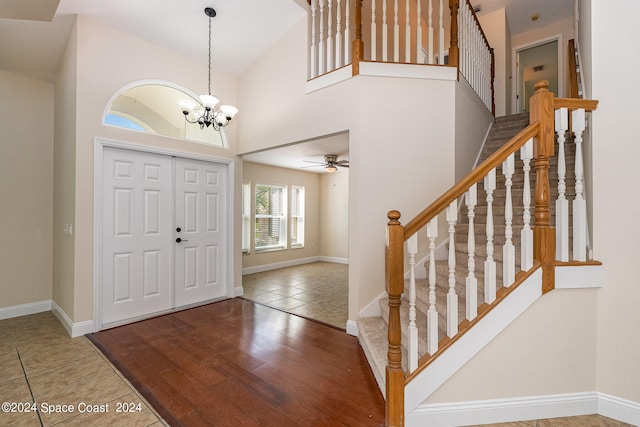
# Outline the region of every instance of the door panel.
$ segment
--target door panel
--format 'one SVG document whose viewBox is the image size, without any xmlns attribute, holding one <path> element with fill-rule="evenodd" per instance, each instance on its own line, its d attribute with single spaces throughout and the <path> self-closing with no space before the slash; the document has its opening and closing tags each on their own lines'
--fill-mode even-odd
<svg viewBox="0 0 640 427">
<path fill-rule="evenodd" d="M 103 243 L 102 266 L 102 324 L 108 324 L 172 308 L 172 258 L 171 207 L 172 170 L 171 157 L 105 147 L 103 157 L 103 178 L 102 189 L 103 205 L 102 235 Z"/>
<path fill-rule="evenodd" d="M 225 250 L 227 244 L 225 232 L 227 208 L 224 195 L 227 177 L 227 165 L 184 159 L 176 159 L 175 168 L 176 173 L 175 194 L 175 219 L 176 231 L 179 227 L 181 232 L 175 231 L 175 239 L 179 238 L 183 241 L 175 243 L 175 297 L 176 307 L 220 297 L 228 296 L 228 290 L 224 280 L 226 276 L 227 254 Z"/>
</svg>

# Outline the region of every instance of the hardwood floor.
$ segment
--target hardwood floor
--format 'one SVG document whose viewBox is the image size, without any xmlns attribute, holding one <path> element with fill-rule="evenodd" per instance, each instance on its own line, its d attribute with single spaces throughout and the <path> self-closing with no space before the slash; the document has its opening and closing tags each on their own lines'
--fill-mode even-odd
<svg viewBox="0 0 640 427">
<path fill-rule="evenodd" d="M 190 426 L 201 425 L 226 426 L 380 426 L 384 424 L 384 401 L 356 338 L 330 327 L 242 299 L 236 298 L 104 331 L 88 336 L 140 392 L 169 424 Z"/>
</svg>

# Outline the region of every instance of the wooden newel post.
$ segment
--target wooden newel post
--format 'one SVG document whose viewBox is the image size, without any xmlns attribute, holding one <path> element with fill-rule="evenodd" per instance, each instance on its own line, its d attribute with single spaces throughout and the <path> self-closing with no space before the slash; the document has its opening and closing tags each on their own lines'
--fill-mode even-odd
<svg viewBox="0 0 640 427">
<path fill-rule="evenodd" d="M 459 57 L 458 34 L 458 20 L 459 0 L 449 0 L 449 6 L 451 13 L 450 43 L 449 56 L 448 66 L 459 67 Z"/>
<path fill-rule="evenodd" d="M 392 209 L 388 214 L 386 255 L 385 284 L 388 295 L 389 313 L 388 336 L 388 363 L 386 369 L 386 426 L 404 427 L 404 396 L 405 376 L 402 367 L 400 310 L 401 298 L 404 288 L 403 271 L 404 249 L 404 229 L 399 220 L 401 213 Z"/>
<path fill-rule="evenodd" d="M 540 261 L 542 268 L 543 279 L 542 289 L 543 293 L 553 290 L 555 286 L 555 228 L 550 226 L 551 215 L 550 210 L 550 194 L 549 175 L 550 159 L 554 154 L 554 94 L 548 90 L 549 82 L 544 80 L 535 84 L 536 91 L 530 100 L 530 123 L 540 122 L 539 134 L 536 138 L 534 146 L 534 167 L 536 175 L 535 204 L 534 251 L 534 259 Z"/>
<path fill-rule="evenodd" d="M 355 0 L 355 11 L 354 15 L 355 38 L 352 44 L 352 76 L 359 75 L 359 67 L 360 61 L 364 59 L 364 46 L 362 34 L 362 0 Z"/>
</svg>

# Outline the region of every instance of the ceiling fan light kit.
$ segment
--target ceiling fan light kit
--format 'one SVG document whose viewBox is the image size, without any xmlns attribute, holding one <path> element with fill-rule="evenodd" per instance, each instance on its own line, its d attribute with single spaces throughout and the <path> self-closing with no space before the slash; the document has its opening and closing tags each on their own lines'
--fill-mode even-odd
<svg viewBox="0 0 640 427">
<path fill-rule="evenodd" d="M 338 156 L 334 154 L 328 154 L 324 156 L 324 162 L 320 162 L 306 161 L 304 162 L 311 163 L 317 163 L 312 166 L 306 166 L 309 167 L 317 167 L 321 166 L 325 168 L 328 172 L 332 173 L 337 171 L 339 167 L 345 168 L 349 168 L 349 160 L 342 160 L 338 161 Z"/>
<path fill-rule="evenodd" d="M 200 95 L 200 105 L 194 105 L 193 103 L 185 102 L 179 104 L 186 121 L 190 123 L 197 124 L 202 128 L 212 126 L 217 131 L 228 125 L 238 112 L 236 107 L 229 105 L 221 105 L 217 108 L 219 101 L 217 97 L 211 94 L 211 18 L 216 17 L 216 12 L 213 8 L 207 7 L 204 11 L 209 20 L 209 37 L 208 76 L 208 94 Z"/>
</svg>

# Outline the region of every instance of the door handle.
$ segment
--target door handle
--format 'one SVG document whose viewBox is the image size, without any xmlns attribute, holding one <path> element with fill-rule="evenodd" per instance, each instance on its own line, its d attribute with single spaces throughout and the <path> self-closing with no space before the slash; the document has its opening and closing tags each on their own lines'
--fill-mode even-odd
<svg viewBox="0 0 640 427">
<path fill-rule="evenodd" d="M 177 239 L 176 237 L 176 242 L 179 243 L 183 242 L 187 242 L 188 240 L 181 239 L 179 236 Z"/>
</svg>

